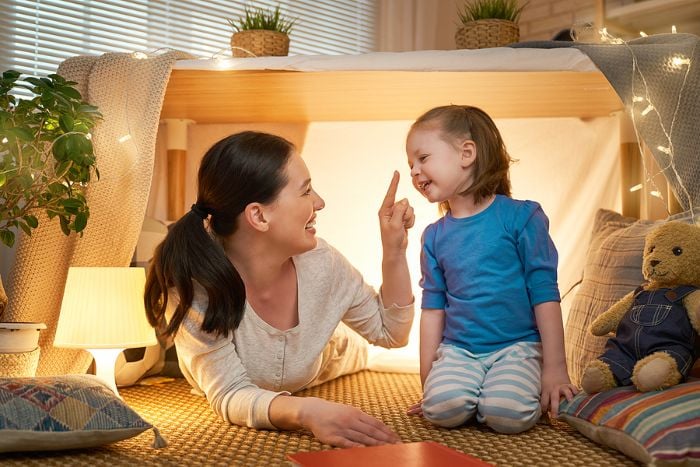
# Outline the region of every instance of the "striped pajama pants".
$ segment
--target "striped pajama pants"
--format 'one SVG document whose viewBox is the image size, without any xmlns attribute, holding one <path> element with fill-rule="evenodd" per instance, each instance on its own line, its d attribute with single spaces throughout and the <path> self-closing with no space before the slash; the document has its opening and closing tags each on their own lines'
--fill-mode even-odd
<svg viewBox="0 0 700 467">
<path fill-rule="evenodd" d="M 431 422 L 442 427 L 458 427 L 475 416 L 478 422 L 484 423 L 496 431 L 503 433 L 519 433 L 527 430 L 536 424 L 541 415 L 540 400 L 542 351 L 540 342 L 520 342 L 495 352 L 486 354 L 475 354 L 450 344 L 441 344 L 437 351 L 437 357 L 425 382 L 422 408 L 424 417 Z"/>
</svg>

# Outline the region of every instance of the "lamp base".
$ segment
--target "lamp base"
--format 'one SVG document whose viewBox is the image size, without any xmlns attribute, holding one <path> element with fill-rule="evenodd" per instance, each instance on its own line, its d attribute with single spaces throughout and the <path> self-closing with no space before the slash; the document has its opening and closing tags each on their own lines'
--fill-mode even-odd
<svg viewBox="0 0 700 467">
<path fill-rule="evenodd" d="M 95 361 L 95 372 L 97 377 L 117 396 L 121 398 L 115 383 L 115 366 L 117 358 L 124 349 L 120 348 L 109 348 L 107 349 L 87 349 L 92 355 Z"/>
</svg>

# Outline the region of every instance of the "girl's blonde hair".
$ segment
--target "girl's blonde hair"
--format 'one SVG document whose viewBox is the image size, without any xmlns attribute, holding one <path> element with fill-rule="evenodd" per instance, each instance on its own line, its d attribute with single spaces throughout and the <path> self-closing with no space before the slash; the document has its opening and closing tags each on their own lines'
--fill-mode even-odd
<svg viewBox="0 0 700 467">
<path fill-rule="evenodd" d="M 495 194 L 500 194 L 511 197 L 511 185 L 509 177 L 509 168 L 513 160 L 508 153 L 499 131 L 490 116 L 477 107 L 457 105 L 448 105 L 434 108 L 421 115 L 412 125 L 409 133 L 415 129 L 434 128 L 441 130 L 445 140 L 451 144 L 460 144 L 462 140 L 467 139 L 474 141 L 477 149 L 477 155 L 474 167 L 474 182 L 459 195 L 472 195 L 476 203 Z M 449 212 L 449 205 L 446 201 L 439 205 L 443 212 Z"/>
</svg>

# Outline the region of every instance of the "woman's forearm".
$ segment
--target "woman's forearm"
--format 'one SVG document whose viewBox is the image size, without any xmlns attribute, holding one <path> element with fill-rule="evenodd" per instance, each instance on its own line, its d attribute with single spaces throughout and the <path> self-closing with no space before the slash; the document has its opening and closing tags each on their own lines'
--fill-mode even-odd
<svg viewBox="0 0 700 467">
<path fill-rule="evenodd" d="M 405 249 L 398 252 L 389 253 L 385 251 L 383 256 L 382 267 L 383 284 L 381 288 L 382 300 L 386 307 L 393 305 L 402 306 L 406 306 L 413 302 L 413 297 L 410 276 L 405 253 Z"/>
</svg>

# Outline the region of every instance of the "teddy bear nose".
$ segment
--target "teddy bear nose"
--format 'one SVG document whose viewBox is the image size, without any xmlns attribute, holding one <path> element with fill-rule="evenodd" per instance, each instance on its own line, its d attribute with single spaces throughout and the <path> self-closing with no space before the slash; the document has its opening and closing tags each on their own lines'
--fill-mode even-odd
<svg viewBox="0 0 700 467">
<path fill-rule="evenodd" d="M 651 260 L 650 263 L 651 266 L 653 267 L 657 266 L 660 262 L 659 260 Z"/>
</svg>

